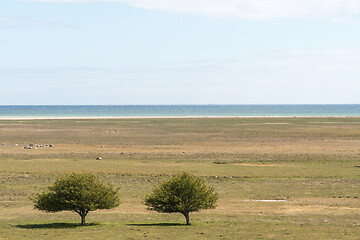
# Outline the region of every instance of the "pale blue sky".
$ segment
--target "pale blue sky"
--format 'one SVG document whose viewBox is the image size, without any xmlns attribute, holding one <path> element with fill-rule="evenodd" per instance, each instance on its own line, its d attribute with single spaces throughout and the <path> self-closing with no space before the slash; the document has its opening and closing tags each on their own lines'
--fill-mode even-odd
<svg viewBox="0 0 360 240">
<path fill-rule="evenodd" d="M 113 0 L 0 0 L 0 105 L 25 104 L 261 104 L 325 103 L 360 103 L 360 0 L 267 0 Z"/>
</svg>

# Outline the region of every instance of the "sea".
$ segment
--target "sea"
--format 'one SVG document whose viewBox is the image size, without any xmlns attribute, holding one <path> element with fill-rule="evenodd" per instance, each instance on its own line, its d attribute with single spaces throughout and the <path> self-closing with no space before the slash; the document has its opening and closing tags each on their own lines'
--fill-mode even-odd
<svg viewBox="0 0 360 240">
<path fill-rule="evenodd" d="M 347 116 L 352 117 L 360 116 L 360 104 L 292 104 L 270 105 L 267 105 L 22 105 L 24 106 L 16 105 L 0 105 L 0 118 L 28 118 L 45 117 L 53 118 L 72 117 L 76 118 L 87 117 L 292 117 L 290 116 L 299 117 L 332 116 L 343 117 Z"/>
</svg>

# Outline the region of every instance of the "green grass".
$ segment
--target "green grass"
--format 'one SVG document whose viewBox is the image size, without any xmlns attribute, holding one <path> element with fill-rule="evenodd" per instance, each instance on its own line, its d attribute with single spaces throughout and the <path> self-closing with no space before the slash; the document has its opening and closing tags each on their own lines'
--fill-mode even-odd
<svg viewBox="0 0 360 240">
<path fill-rule="evenodd" d="M 201 119 L 132 119 L 78 120 L 0 120 L 0 145 L 0 162 L 0 239 L 215 239 L 358 239 L 360 220 L 360 167 L 360 137 L 360 118 L 236 118 L 220 119 L 205 118 Z M 121 187 L 120 193 L 122 204 L 113 210 L 91 212 L 86 219 L 90 226 L 82 227 L 78 224 L 80 219 L 76 213 L 65 212 L 53 214 L 37 211 L 29 198 L 52 184 L 58 175 L 73 172 L 93 172 L 106 181 Z M 178 171 L 187 171 L 201 177 L 218 192 L 220 197 L 217 209 L 191 214 L 193 226 L 187 227 L 181 214 L 160 214 L 147 211 L 141 200 L 159 183 Z M 22 149 L 28 143 L 43 144 L 54 144 L 55 148 Z M 285 200 L 281 202 L 267 202 L 252 200 Z M 99 155 L 104 159 L 95 160 Z"/>
</svg>

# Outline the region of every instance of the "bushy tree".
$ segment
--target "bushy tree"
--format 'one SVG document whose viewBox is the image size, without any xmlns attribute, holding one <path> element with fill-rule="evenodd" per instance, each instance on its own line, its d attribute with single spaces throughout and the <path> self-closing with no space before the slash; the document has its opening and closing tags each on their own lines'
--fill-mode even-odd
<svg viewBox="0 0 360 240">
<path fill-rule="evenodd" d="M 81 217 L 81 224 L 85 226 L 85 218 L 89 211 L 93 211 L 99 209 L 110 209 L 119 205 L 118 189 L 115 189 L 112 185 L 106 184 L 99 180 L 94 174 L 86 173 L 74 173 L 69 175 L 65 175 L 57 179 L 53 185 L 49 187 L 47 191 L 37 194 L 33 199 L 36 209 L 43 210 L 47 212 L 72 211 L 78 213 Z"/>
<path fill-rule="evenodd" d="M 174 176 L 169 180 L 164 182 L 154 189 L 151 195 L 145 198 L 145 205 L 147 205 L 149 210 L 154 210 L 159 212 L 172 213 L 178 212 L 183 214 L 186 219 L 186 225 L 190 225 L 189 213 L 199 211 L 203 209 L 214 209 L 216 206 L 216 202 L 218 198 L 218 194 L 214 192 L 214 188 L 206 185 L 203 180 L 187 173 L 184 172 Z"/>
</svg>

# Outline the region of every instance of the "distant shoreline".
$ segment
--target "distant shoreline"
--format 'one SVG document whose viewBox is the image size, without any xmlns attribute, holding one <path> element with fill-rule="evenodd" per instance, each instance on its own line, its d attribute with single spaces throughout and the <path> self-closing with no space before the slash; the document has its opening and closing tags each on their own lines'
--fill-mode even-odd
<svg viewBox="0 0 360 240">
<path fill-rule="evenodd" d="M 360 117 L 360 104 L 358 105 L 172 105 L 154 106 L 150 105 L 136 106 L 117 105 L 111 106 L 0 106 L 0 119 L 13 119 L 17 120 L 34 119 L 126 119 L 165 118 L 176 118 L 180 119 L 191 118 L 277 118 L 284 117 L 288 118 L 299 117 Z"/>
<path fill-rule="evenodd" d="M 204 118 L 218 119 L 216 118 L 222 119 L 245 118 L 243 119 L 256 118 L 360 118 L 360 116 L 115 116 L 75 116 L 62 117 L 54 116 L 0 116 L 0 120 L 80 120 L 85 119 L 83 120 L 100 119 L 98 120 L 105 119 L 206 119 Z"/>
</svg>

